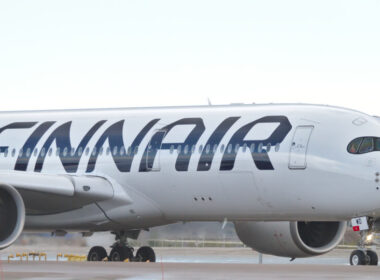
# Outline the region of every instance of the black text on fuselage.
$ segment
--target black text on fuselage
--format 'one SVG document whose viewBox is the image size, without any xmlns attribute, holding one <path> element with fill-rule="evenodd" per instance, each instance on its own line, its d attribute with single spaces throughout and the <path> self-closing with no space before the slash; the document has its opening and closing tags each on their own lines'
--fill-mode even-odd
<svg viewBox="0 0 380 280">
<path fill-rule="evenodd" d="M 7 130 L 35 128 L 19 151 L 14 170 L 26 171 L 31 157 L 37 146 L 40 146 L 34 168 L 34 172 L 41 172 L 49 150 L 55 141 L 57 154 L 66 172 L 71 173 L 77 172 L 79 163 L 89 142 L 99 130 L 105 126 L 106 120 L 100 120 L 93 125 L 84 135 L 78 146 L 74 149 L 71 143 L 70 136 L 72 121 L 66 122 L 55 128 L 41 145 L 41 139 L 56 122 L 48 121 L 40 123 L 36 122 L 15 122 L 0 128 L 0 134 Z M 219 169 L 223 171 L 233 170 L 239 147 L 250 147 L 250 152 L 254 163 L 259 170 L 273 170 L 274 168 L 266 150 L 258 147 L 263 146 L 273 146 L 282 143 L 292 127 L 286 116 L 267 116 L 245 124 L 234 132 L 223 152 L 222 158 Z M 193 154 L 190 150 L 196 145 L 206 129 L 202 118 L 183 118 L 161 128 L 157 128 L 151 137 L 149 143 L 144 147 L 144 151 L 139 164 L 139 172 L 147 172 L 152 171 L 154 162 L 159 151 L 173 149 L 178 150 L 175 169 L 180 172 L 188 171 L 190 160 Z M 146 124 L 134 139 L 129 147 L 125 147 L 123 134 L 124 120 L 113 123 L 106 128 L 98 139 L 89 156 L 86 172 L 90 173 L 95 169 L 98 158 L 102 152 L 102 147 L 108 142 L 110 153 L 116 166 L 120 172 L 130 172 L 132 163 L 143 140 L 160 119 L 153 119 Z M 230 117 L 223 120 L 211 134 L 203 148 L 198 162 L 197 171 L 209 171 L 216 152 L 214 147 L 218 147 L 225 135 L 240 117 Z M 279 124 L 267 139 L 262 140 L 244 140 L 246 136 L 255 125 L 263 123 L 275 123 Z M 190 125 L 193 127 L 183 143 L 169 143 L 165 141 L 166 135 L 175 127 Z M 0 153 L 8 153 L 9 146 L 0 146 Z"/>
</svg>

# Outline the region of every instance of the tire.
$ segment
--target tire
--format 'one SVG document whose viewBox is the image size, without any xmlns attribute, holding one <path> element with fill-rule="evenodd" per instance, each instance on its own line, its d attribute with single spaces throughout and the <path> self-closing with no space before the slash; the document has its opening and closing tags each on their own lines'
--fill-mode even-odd
<svg viewBox="0 0 380 280">
<path fill-rule="evenodd" d="M 145 262 L 155 262 L 156 260 L 155 252 L 154 251 L 151 247 L 145 246 L 140 248 L 139 248 L 136 254 L 136 258 L 138 261 Z"/>
<path fill-rule="evenodd" d="M 369 258 L 369 265 L 377 266 L 378 264 L 378 256 L 376 252 L 371 250 L 369 250 L 367 251 L 367 255 Z"/>
<path fill-rule="evenodd" d="M 361 250 L 356 250 L 352 252 L 350 256 L 350 264 L 354 266 L 361 265 L 366 265 L 366 254 Z"/>
<path fill-rule="evenodd" d="M 122 262 L 128 259 L 131 261 L 133 260 L 133 249 L 130 248 L 125 246 L 117 246 L 112 249 L 109 256 L 109 260 L 115 262 Z"/>
<path fill-rule="evenodd" d="M 105 249 L 103 247 L 99 246 L 94 246 L 96 247 L 92 247 L 89 252 L 87 257 L 87 261 L 101 261 L 105 258 L 107 257 L 107 253 Z"/>
</svg>

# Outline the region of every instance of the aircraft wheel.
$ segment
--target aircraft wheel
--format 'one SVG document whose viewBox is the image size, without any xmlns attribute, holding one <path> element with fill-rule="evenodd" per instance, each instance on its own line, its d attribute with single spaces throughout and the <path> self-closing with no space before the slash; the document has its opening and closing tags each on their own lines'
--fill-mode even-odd
<svg viewBox="0 0 380 280">
<path fill-rule="evenodd" d="M 356 250 L 352 252 L 350 256 L 350 264 L 355 266 L 360 265 L 366 265 L 366 254 L 361 250 Z"/>
<path fill-rule="evenodd" d="M 110 253 L 109 258 L 110 261 L 118 262 L 122 262 L 126 260 L 126 259 L 130 259 L 128 260 L 131 261 L 133 260 L 133 249 L 125 246 L 117 246 L 113 248 Z"/>
<path fill-rule="evenodd" d="M 156 260 L 155 252 L 154 251 L 151 247 L 146 246 L 142 246 L 144 247 L 139 248 L 136 254 L 136 258 L 138 261 L 145 262 L 155 262 Z"/>
<path fill-rule="evenodd" d="M 100 246 L 94 246 L 96 247 L 92 247 L 89 252 L 87 257 L 87 261 L 101 261 L 105 258 L 107 257 L 107 253 L 105 249 L 106 248 L 104 248 Z"/>
<path fill-rule="evenodd" d="M 367 251 L 367 255 L 369 258 L 369 265 L 377 266 L 378 264 L 378 256 L 376 252 L 371 250 L 369 250 Z"/>
</svg>

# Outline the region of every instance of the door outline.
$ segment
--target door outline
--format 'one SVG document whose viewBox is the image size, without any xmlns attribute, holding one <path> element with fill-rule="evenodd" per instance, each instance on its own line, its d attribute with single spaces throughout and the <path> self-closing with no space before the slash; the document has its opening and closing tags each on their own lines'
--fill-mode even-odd
<svg viewBox="0 0 380 280">
<path fill-rule="evenodd" d="M 145 165 L 146 163 L 146 169 L 149 171 L 160 171 L 161 169 L 161 149 L 163 144 L 162 141 L 165 137 L 167 132 L 166 130 L 158 129 L 154 131 L 150 140 L 148 144 L 147 155 Z M 149 152 L 153 152 L 152 146 L 152 142 L 151 142 L 153 138 L 157 133 L 161 133 L 163 134 L 161 142 L 151 166 L 150 167 L 149 161 L 150 157 Z"/>
<path fill-rule="evenodd" d="M 306 169 L 307 167 L 307 159 L 308 149 L 310 141 L 311 136 L 314 129 L 314 125 L 301 125 L 296 127 L 292 140 L 289 152 L 289 156 L 288 167 L 289 169 L 294 170 Z M 301 130 L 305 130 L 306 128 L 307 130 L 304 136 L 303 142 L 297 144 L 296 141 L 297 141 L 297 137 L 300 136 Z M 301 150 L 299 151 L 297 153 L 297 150 Z M 303 162 L 302 164 L 299 162 Z"/>
</svg>

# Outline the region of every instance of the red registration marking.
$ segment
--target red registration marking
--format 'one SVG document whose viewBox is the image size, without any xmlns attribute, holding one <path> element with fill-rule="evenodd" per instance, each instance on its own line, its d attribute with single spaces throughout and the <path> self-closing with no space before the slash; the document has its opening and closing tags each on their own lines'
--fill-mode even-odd
<svg viewBox="0 0 380 280">
<path fill-rule="evenodd" d="M 353 231 L 360 231 L 360 227 L 358 226 L 354 226 L 353 229 Z"/>
</svg>

